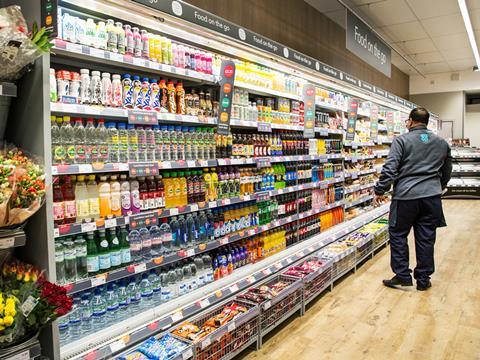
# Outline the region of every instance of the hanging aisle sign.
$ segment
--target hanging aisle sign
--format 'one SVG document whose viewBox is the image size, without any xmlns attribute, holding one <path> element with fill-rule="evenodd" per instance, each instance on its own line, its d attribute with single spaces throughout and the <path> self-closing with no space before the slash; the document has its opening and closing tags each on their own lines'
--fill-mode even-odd
<svg viewBox="0 0 480 360">
<path fill-rule="evenodd" d="M 387 136 L 389 140 L 393 140 L 394 134 L 394 114 L 392 111 L 388 111 L 386 114 L 387 135 Z"/>
<path fill-rule="evenodd" d="M 219 82 L 220 86 L 219 109 L 217 133 L 221 135 L 228 135 L 230 131 L 230 121 L 232 102 L 232 97 L 234 84 L 235 74 L 235 63 L 230 60 L 222 60 L 220 74 L 220 78 Z"/>
<path fill-rule="evenodd" d="M 357 119 L 358 105 L 358 100 L 354 98 L 350 98 L 349 101 L 348 112 L 348 116 L 347 129 L 345 139 L 350 141 L 354 141 L 355 137 L 356 123 Z"/>
<path fill-rule="evenodd" d="M 303 96 L 304 108 L 304 138 L 315 138 L 315 87 L 311 84 L 305 84 L 303 88 L 303 93 L 302 91 Z"/>
<path fill-rule="evenodd" d="M 372 103 L 371 107 L 370 112 L 371 110 L 370 119 L 370 137 L 371 141 L 376 142 L 377 142 L 378 138 L 378 112 L 379 110 L 377 105 Z"/>
<path fill-rule="evenodd" d="M 244 28 L 206 11 L 179 0 L 132 0 L 133 2 L 138 3 L 213 31 L 234 40 L 288 60 L 322 74 L 341 81 L 346 84 L 368 91 L 372 94 L 379 95 L 386 99 L 392 99 L 387 96 L 388 92 L 367 83 L 355 77 L 311 57 L 254 32 Z M 381 46 L 379 40 L 372 44 L 373 52 L 372 57 L 381 64 L 385 71 L 379 70 L 386 73 L 388 67 L 388 75 L 390 78 L 390 48 L 385 48 Z M 396 97 L 396 104 L 409 106 L 406 100 L 399 101 Z M 373 38 L 369 35 L 370 43 Z M 367 43 L 367 51 L 369 47 Z"/>
</svg>

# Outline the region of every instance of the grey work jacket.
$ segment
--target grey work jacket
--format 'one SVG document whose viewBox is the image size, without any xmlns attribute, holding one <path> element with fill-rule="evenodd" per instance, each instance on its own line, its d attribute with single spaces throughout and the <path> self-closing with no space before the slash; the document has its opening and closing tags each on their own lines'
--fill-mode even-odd
<svg viewBox="0 0 480 360">
<path fill-rule="evenodd" d="M 451 150 L 447 142 L 429 130 L 423 125 L 412 128 L 409 132 L 394 139 L 388 156 L 383 168 L 379 179 L 374 189 L 377 195 L 382 195 L 389 190 L 393 183 L 393 200 L 410 200 L 440 195 L 450 179 L 452 168 Z"/>
</svg>

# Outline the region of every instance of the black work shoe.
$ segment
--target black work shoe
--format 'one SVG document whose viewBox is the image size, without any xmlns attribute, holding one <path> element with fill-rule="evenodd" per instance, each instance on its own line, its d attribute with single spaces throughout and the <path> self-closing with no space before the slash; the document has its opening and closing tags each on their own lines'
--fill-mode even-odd
<svg viewBox="0 0 480 360">
<path fill-rule="evenodd" d="M 431 281 L 429 281 L 425 284 L 423 284 L 417 283 L 417 287 L 416 287 L 418 291 L 425 291 L 427 290 L 432 286 Z"/>
<path fill-rule="evenodd" d="M 405 280 L 401 279 L 396 276 L 389 280 L 383 280 L 383 284 L 388 287 L 392 288 L 396 288 L 398 286 L 412 286 L 413 284 L 412 280 Z"/>
</svg>

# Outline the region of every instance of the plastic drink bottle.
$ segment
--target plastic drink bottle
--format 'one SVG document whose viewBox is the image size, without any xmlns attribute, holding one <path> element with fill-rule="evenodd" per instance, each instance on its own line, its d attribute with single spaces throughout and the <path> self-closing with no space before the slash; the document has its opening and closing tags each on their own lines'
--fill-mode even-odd
<svg viewBox="0 0 480 360">
<path fill-rule="evenodd" d="M 122 84 L 122 103 L 123 107 L 127 108 L 131 108 L 130 109 L 134 107 L 134 90 L 132 80 L 130 74 L 125 74 L 123 75 Z"/>
<path fill-rule="evenodd" d="M 101 21 L 99 21 L 97 25 L 96 34 L 96 41 L 94 45 L 97 48 L 105 50 L 107 47 L 107 36 L 105 22 Z"/>
<path fill-rule="evenodd" d="M 90 103 L 94 105 L 101 105 L 102 103 L 102 94 L 103 92 L 102 87 L 103 89 L 102 81 L 100 77 L 100 72 L 98 71 L 92 71 L 91 73 L 90 84 Z"/>
<path fill-rule="evenodd" d="M 161 175 L 159 175 L 155 177 L 157 196 L 158 196 L 156 201 L 155 208 L 164 208 L 165 206 L 165 192 L 163 180 Z"/>
<path fill-rule="evenodd" d="M 56 279 L 57 283 L 62 284 L 66 283 L 65 282 L 65 269 L 64 254 L 64 250 L 63 243 L 60 241 L 56 241 L 55 244 L 55 251 Z"/>
<path fill-rule="evenodd" d="M 121 197 L 121 192 L 120 183 L 116 180 L 118 179 L 116 175 L 112 175 L 111 178 L 110 186 L 111 202 L 111 211 L 112 215 L 117 216 L 121 216 L 122 214 Z"/>
<path fill-rule="evenodd" d="M 66 151 L 65 156 L 65 164 L 73 164 L 75 161 L 75 148 L 74 131 L 71 125 L 70 121 L 70 117 L 64 115 L 62 124 L 60 128 L 60 133 L 61 141 Z"/>
<path fill-rule="evenodd" d="M 151 256 L 154 257 L 160 256 L 162 253 L 162 240 L 160 230 L 158 226 L 154 225 L 152 226 L 151 226 L 149 230 L 151 242 Z"/>
<path fill-rule="evenodd" d="M 65 208 L 64 199 L 62 191 L 60 184 L 59 178 L 58 177 L 53 180 L 54 187 L 53 185 L 53 209 L 54 223 L 57 225 L 61 225 L 64 223 L 65 215 Z"/>
<path fill-rule="evenodd" d="M 99 158 L 99 162 L 103 162 L 105 163 L 109 161 L 109 151 L 108 132 L 103 119 L 99 119 L 98 122 L 96 130 L 96 140 L 98 147 Z"/>
<path fill-rule="evenodd" d="M 128 241 L 130 245 L 130 249 L 131 261 L 136 262 L 140 261 L 142 258 L 142 240 L 140 234 L 137 230 L 131 230 L 128 235 Z"/>
<path fill-rule="evenodd" d="M 107 233 L 108 237 L 109 246 L 110 252 L 110 259 L 111 267 L 114 268 L 119 267 L 122 263 L 122 251 L 120 247 L 120 243 L 115 230 L 114 228 L 110 228 Z"/>
<path fill-rule="evenodd" d="M 128 136 L 128 132 L 125 123 L 120 123 L 118 124 L 118 128 L 119 150 L 118 159 L 120 163 L 127 163 L 128 161 L 128 153 L 129 147 Z"/>
<path fill-rule="evenodd" d="M 107 136 L 108 141 L 109 161 L 111 163 L 118 163 L 119 161 L 119 134 L 117 129 L 116 128 L 115 123 L 111 122 L 109 123 L 108 124 L 108 138 Z"/>
<path fill-rule="evenodd" d="M 112 100 L 111 105 L 114 107 L 121 107 L 123 103 L 122 92 L 122 88 L 123 88 L 120 75 L 119 74 L 116 74 L 112 75 Z"/>
<path fill-rule="evenodd" d="M 100 217 L 105 218 L 106 218 L 112 215 L 111 202 L 111 192 L 110 185 L 107 181 L 107 180 L 106 176 L 101 176 L 99 186 L 98 184 L 100 203 Z"/>
<path fill-rule="evenodd" d="M 147 126 L 145 129 L 146 141 L 147 145 L 146 156 L 146 160 L 149 161 L 154 161 L 155 159 L 156 143 L 155 134 L 152 128 L 153 127 Z"/>
<path fill-rule="evenodd" d="M 174 161 L 178 160 L 177 154 L 178 156 L 177 141 L 177 135 L 175 131 L 175 127 L 173 126 L 168 126 L 169 137 L 170 141 L 170 160 Z"/>
<path fill-rule="evenodd" d="M 153 294 L 152 297 L 152 305 L 158 304 L 161 300 L 161 283 L 160 278 L 156 273 L 154 269 L 151 269 L 148 276 L 148 280 L 150 283 Z"/>
<path fill-rule="evenodd" d="M 92 232 L 88 232 L 90 233 L 87 233 L 87 271 L 89 276 L 91 276 L 99 272 L 99 263 L 98 248 L 94 238 L 94 234 Z"/>
<path fill-rule="evenodd" d="M 128 128 L 128 161 L 131 162 L 137 162 L 139 161 L 138 150 L 138 137 L 137 132 L 135 128 L 135 125 L 129 123 Z"/>
<path fill-rule="evenodd" d="M 120 22 L 116 22 L 115 25 L 115 30 L 117 34 L 117 47 L 118 53 L 123 54 L 125 54 L 126 50 L 126 38 L 122 23 Z"/>
<path fill-rule="evenodd" d="M 119 312 L 119 318 L 125 318 L 123 317 L 127 315 L 129 309 L 128 308 L 130 304 L 130 299 L 126 284 L 125 285 L 125 280 L 120 280 L 117 284 L 117 292 L 119 307 L 118 314 Z"/>
<path fill-rule="evenodd" d="M 133 55 L 136 57 L 141 57 L 142 55 L 143 46 L 142 42 L 142 38 L 138 28 L 137 27 L 133 27 L 132 29 L 133 33 L 133 38 L 134 44 Z"/>
<path fill-rule="evenodd" d="M 91 100 L 91 96 L 90 77 L 90 71 L 87 69 L 81 69 L 80 72 L 80 91 L 79 102 L 82 104 L 89 104 Z"/>
<path fill-rule="evenodd" d="M 133 214 L 141 212 L 140 211 L 141 207 L 140 200 L 139 183 L 135 178 L 131 178 L 130 181 L 130 199 L 131 199 L 130 203 L 131 207 L 131 211 Z"/>
<path fill-rule="evenodd" d="M 162 137 L 163 135 L 159 125 L 154 125 L 153 128 L 155 142 L 155 146 L 154 157 L 156 161 L 162 161 L 163 159 L 163 145 L 162 141 L 163 141 Z"/>
<path fill-rule="evenodd" d="M 114 21 L 111 19 L 107 19 L 106 29 L 107 37 L 107 50 L 113 52 L 118 52 L 118 47 L 117 49 L 118 41 L 118 34 L 114 24 Z"/>
<path fill-rule="evenodd" d="M 141 56 L 146 59 L 149 59 L 150 55 L 149 37 L 147 31 L 145 30 L 141 30 L 141 37 L 142 45 Z"/>
<path fill-rule="evenodd" d="M 122 174 L 120 177 L 120 194 L 121 210 L 121 214 L 125 216 L 131 214 L 131 205 L 130 184 L 126 175 Z"/>
<path fill-rule="evenodd" d="M 143 162 L 147 160 L 147 140 L 145 131 L 143 127 L 139 126 L 136 128 L 138 143 L 138 161 Z"/>
<path fill-rule="evenodd" d="M 133 78 L 133 83 L 132 81 L 133 89 L 133 99 L 134 107 L 137 109 L 141 109 L 143 104 L 142 91 L 142 83 L 139 76 L 135 75 Z"/>
<path fill-rule="evenodd" d="M 168 218 L 162 218 L 162 223 L 159 228 L 159 233 L 161 240 L 162 248 L 161 253 L 164 254 L 168 254 L 173 251 L 172 250 L 172 230 L 169 224 L 168 223 Z"/>
<path fill-rule="evenodd" d="M 162 135 L 162 159 L 163 161 L 167 161 L 171 160 L 171 150 L 170 133 L 168 130 L 168 126 L 163 126 L 161 127 Z"/>
<path fill-rule="evenodd" d="M 85 182 L 85 176 L 79 174 L 75 187 L 75 197 L 76 205 L 77 221 L 81 221 L 85 219 L 89 219 L 91 218 L 89 210 L 89 202 L 87 188 Z"/>
<path fill-rule="evenodd" d="M 57 123 L 57 117 L 51 115 L 51 127 L 52 149 L 52 162 L 55 166 L 55 164 L 61 164 L 65 162 L 66 150 L 62 141 L 60 127 L 58 126 L 58 122 L 62 123 L 63 119 L 59 116 L 59 120 Z"/>
<path fill-rule="evenodd" d="M 142 278 L 139 285 L 139 289 L 141 294 L 141 307 L 147 309 L 149 309 L 152 305 L 153 293 L 152 286 L 148 278 L 148 274 L 143 272 L 142 277 Z"/>
<path fill-rule="evenodd" d="M 128 236 L 128 232 L 125 225 L 121 225 L 118 234 L 121 252 L 121 258 L 122 265 L 124 265 L 128 264 L 132 261 L 131 258 L 130 245 Z"/>
<path fill-rule="evenodd" d="M 97 184 L 95 180 L 95 175 L 89 175 L 88 178 L 87 188 L 88 204 L 90 217 L 95 219 L 100 217 L 100 204 L 99 193 Z"/>
<path fill-rule="evenodd" d="M 87 245 L 85 239 L 80 235 L 76 237 L 74 242 L 75 250 L 77 277 L 77 279 L 83 279 L 87 278 L 88 274 L 87 267 Z"/>
<path fill-rule="evenodd" d="M 63 223 L 65 224 L 74 223 L 76 220 L 76 210 L 75 193 L 73 185 L 71 180 L 71 176 L 65 176 L 64 181 L 61 187 L 63 197 L 64 209 L 64 218 Z M 55 200 L 55 193 L 54 195 L 54 202 Z"/>
<path fill-rule="evenodd" d="M 90 332 L 92 328 L 92 308 L 90 302 L 90 293 L 87 292 L 82 294 L 80 303 L 81 321 L 81 333 L 86 334 Z"/>
<path fill-rule="evenodd" d="M 142 81 L 141 88 L 141 92 L 142 104 L 138 104 L 138 106 L 136 107 L 146 110 L 151 110 L 151 90 L 149 80 L 148 78 L 143 78 Z"/>
<path fill-rule="evenodd" d="M 181 126 L 176 126 L 175 129 L 176 136 L 177 150 L 177 160 L 185 160 L 185 143 L 184 134 Z"/>
<path fill-rule="evenodd" d="M 124 25 L 125 35 L 125 43 L 126 45 L 125 50 L 125 54 L 133 56 L 134 55 L 135 43 L 133 36 L 133 33 L 130 25 Z"/>
<path fill-rule="evenodd" d="M 106 321 L 106 303 L 102 295 L 100 287 L 94 290 L 94 294 L 91 301 L 92 305 L 92 328 L 102 328 Z"/>
<path fill-rule="evenodd" d="M 72 309 L 68 315 L 69 321 L 69 335 L 71 338 L 75 338 L 79 336 L 81 333 L 81 322 L 80 301 L 81 300 L 78 296 L 73 299 L 73 304 Z"/>
<path fill-rule="evenodd" d="M 107 288 L 105 295 L 105 299 L 107 307 L 106 308 L 106 321 L 110 323 L 112 323 L 118 320 L 117 318 L 119 309 L 119 302 L 118 297 L 113 287 L 113 284 L 109 284 L 108 283 Z"/>
<path fill-rule="evenodd" d="M 127 292 L 129 295 L 130 301 L 129 310 L 131 314 L 135 314 L 140 310 L 141 300 L 141 294 L 137 286 L 136 280 L 135 278 L 131 278 L 127 288 Z"/>
<path fill-rule="evenodd" d="M 150 82 L 150 93 L 151 91 L 150 99 L 150 103 L 149 108 L 152 110 L 160 111 L 161 110 L 160 101 L 160 87 L 157 79 L 151 79 Z"/>
<path fill-rule="evenodd" d="M 92 118 L 88 118 L 85 129 L 85 134 L 86 156 L 86 163 L 94 163 L 98 161 L 98 148 L 96 142 L 96 129 Z"/>
<path fill-rule="evenodd" d="M 111 267 L 111 257 L 110 252 L 109 243 L 106 237 L 106 233 L 105 229 L 101 229 L 98 233 L 99 245 L 98 243 L 99 265 L 99 271 L 103 273 L 104 272 L 108 271 Z"/>
<path fill-rule="evenodd" d="M 102 75 L 101 86 L 102 84 L 101 93 L 101 101 L 102 105 L 107 107 L 112 105 L 112 94 L 113 92 L 112 87 L 112 83 L 110 77 L 110 73 L 103 72 Z"/>
</svg>

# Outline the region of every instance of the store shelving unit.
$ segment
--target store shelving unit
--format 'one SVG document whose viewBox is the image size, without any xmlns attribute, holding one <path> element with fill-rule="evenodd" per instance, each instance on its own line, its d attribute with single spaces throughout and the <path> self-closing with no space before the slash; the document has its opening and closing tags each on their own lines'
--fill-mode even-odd
<svg viewBox="0 0 480 360">
<path fill-rule="evenodd" d="M 291 265 L 306 258 L 331 243 L 386 213 L 389 206 L 382 206 L 336 226 L 309 239 L 297 243 L 283 251 L 258 262 L 235 270 L 233 274 L 168 302 L 146 309 L 127 319 L 76 340 L 60 345 L 57 324 L 42 333 L 42 347 L 52 359 L 107 359 L 124 351 L 150 336 L 163 333 L 176 324 L 206 311 L 254 285 L 266 281 Z M 35 70 L 25 76 L 26 86 L 22 87 L 22 98 L 29 100 L 15 109 L 17 124 L 9 130 L 16 144 L 44 158 L 47 182 L 51 184 L 53 176 L 107 173 L 129 173 L 129 163 L 65 165 L 52 165 L 50 115 L 102 118 L 117 122 L 127 122 L 129 115 L 128 110 L 76 104 L 51 103 L 49 99 L 49 69 L 63 67 L 97 69 L 116 73 L 128 72 L 179 79 L 194 85 L 205 85 L 218 90 L 219 75 L 210 75 L 141 59 L 120 55 L 90 47 L 57 40 L 54 49 L 55 55 L 45 56 L 35 63 Z M 165 28 L 152 17 L 161 14 L 130 1 L 106 2 L 88 0 L 84 4 L 69 0 L 60 2 L 60 6 L 75 7 L 76 12 L 83 11 L 91 16 L 105 18 L 105 14 L 122 21 L 143 26 L 184 43 L 233 57 L 246 57 L 259 64 L 296 77 L 303 83 L 311 83 L 319 87 L 343 92 L 347 96 L 360 96 L 365 101 L 378 103 L 382 108 L 406 112 L 414 105 L 405 106 L 367 91 L 339 85 L 329 77 L 298 66 L 291 68 L 289 60 L 262 55 L 234 42 L 228 42 L 227 46 L 212 33 L 167 16 Z M 128 266 L 67 285 L 70 294 L 75 294 L 107 283 L 174 263 L 289 223 L 293 223 L 333 208 L 347 209 L 371 202 L 371 195 L 347 203 L 344 198 L 321 207 L 248 229 L 144 262 Z M 92 222 L 53 226 L 52 189 L 48 188 L 45 207 L 32 219 L 25 231 L 29 238 L 28 253 L 36 265 L 47 270 L 50 280 L 55 280 L 55 238 L 128 224 L 135 216 L 124 216 Z M 346 181 L 373 174 L 377 169 L 368 169 L 348 173 L 344 172 L 336 178 L 246 196 L 192 204 L 183 207 L 151 210 L 141 213 L 161 218 L 252 201 L 284 194 L 296 194 L 300 191 L 325 187 L 332 184 L 343 187 Z M 373 155 L 361 155 L 336 153 L 315 155 L 269 156 L 270 163 L 309 161 L 334 162 L 343 166 L 348 162 L 370 161 L 386 156 L 388 150 L 373 150 Z M 252 165 L 262 162 L 263 158 L 220 158 L 209 160 L 163 161 L 157 163 L 159 170 Z M 160 113 L 156 113 L 159 124 L 193 125 L 215 127 L 217 118 Z M 302 97 L 297 93 L 275 90 L 244 82 L 235 82 L 234 86 L 245 89 L 252 94 L 302 101 Z M 343 139 L 344 129 L 316 125 L 315 132 L 317 136 L 332 139 Z M 372 149 L 382 141 L 353 142 L 343 143 L 348 150 Z M 233 118 L 230 124 L 232 128 L 253 131 L 258 127 L 258 123 Z M 347 112 L 346 106 L 335 106 L 317 97 L 316 102 L 317 108 L 332 112 Z M 272 130 L 293 131 L 302 132 L 304 127 L 272 123 Z M 326 281 L 327 287 L 344 274 L 354 268 L 350 267 Z M 346 193 L 368 189 L 370 183 L 352 188 Z M 359 117 L 368 118 L 371 112 L 361 109 Z M 195 354 L 187 350 L 182 356 L 185 359 Z M 200 34 L 191 37 L 191 26 Z M 35 8 L 34 15 L 39 18 L 40 10 Z M 315 293 L 321 293 L 326 286 L 321 286 Z M 31 122 L 32 114 L 39 118 Z M 300 301 L 300 312 L 304 304 Z"/>
<path fill-rule="evenodd" d="M 476 148 L 459 148 L 452 148 L 453 167 L 452 172 L 452 177 L 447 187 L 447 191 L 443 196 L 446 198 L 467 198 L 476 199 L 480 198 L 480 149 Z"/>
</svg>

